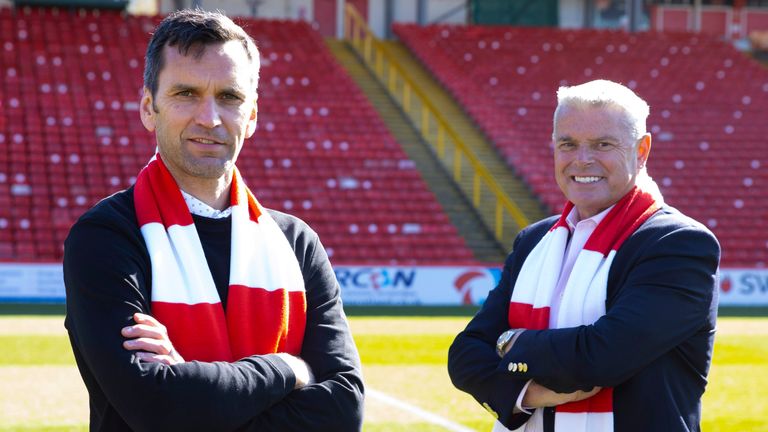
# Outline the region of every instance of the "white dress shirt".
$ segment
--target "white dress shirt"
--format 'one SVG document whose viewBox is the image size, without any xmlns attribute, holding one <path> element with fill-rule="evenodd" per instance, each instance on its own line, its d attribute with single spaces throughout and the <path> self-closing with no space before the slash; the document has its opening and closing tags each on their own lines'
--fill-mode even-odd
<svg viewBox="0 0 768 432">
<path fill-rule="evenodd" d="M 232 208 L 231 206 L 223 210 L 218 210 L 213 208 L 190 194 L 186 193 L 185 191 L 181 190 L 182 195 L 188 207 L 191 214 L 215 219 L 226 218 L 231 214 Z"/>
</svg>

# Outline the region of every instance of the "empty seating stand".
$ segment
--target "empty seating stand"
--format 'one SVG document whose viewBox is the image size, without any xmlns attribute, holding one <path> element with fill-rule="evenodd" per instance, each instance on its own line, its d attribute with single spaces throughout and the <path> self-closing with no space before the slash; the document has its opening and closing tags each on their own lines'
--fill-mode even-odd
<svg viewBox="0 0 768 432">
<path fill-rule="evenodd" d="M 556 104 L 556 89 L 563 85 L 573 85 L 600 78 L 618 81 L 632 88 L 650 103 L 651 111 L 648 126 L 654 137 L 649 172 L 659 184 L 668 202 L 710 227 L 717 235 L 723 247 L 722 265 L 732 267 L 765 267 L 768 262 L 768 150 L 763 139 L 768 133 L 768 70 L 728 45 L 708 36 L 685 33 L 648 33 L 630 34 L 618 31 L 436 25 L 432 26 L 397 25 L 394 32 L 456 98 L 497 147 L 510 166 L 522 176 L 554 213 L 560 211 L 564 198 L 553 180 L 551 154 L 552 113 Z"/>
<path fill-rule="evenodd" d="M 99 199 L 134 184 L 136 174 L 155 151 L 154 137 L 142 128 L 137 109 L 142 87 L 143 55 L 150 33 L 160 18 L 126 16 L 117 12 L 60 10 L 41 8 L 0 9 L 0 73 L 3 77 L 0 101 L 0 259 L 26 261 L 61 259 L 62 243 L 73 221 Z M 265 206 L 292 213 L 306 220 L 319 234 L 334 262 L 395 264 L 472 262 L 472 255 L 408 158 L 361 93 L 328 52 L 319 34 L 306 23 L 256 20 L 238 20 L 257 41 L 261 51 L 261 71 L 258 132 L 247 141 L 238 164 L 253 191 Z"/>
</svg>

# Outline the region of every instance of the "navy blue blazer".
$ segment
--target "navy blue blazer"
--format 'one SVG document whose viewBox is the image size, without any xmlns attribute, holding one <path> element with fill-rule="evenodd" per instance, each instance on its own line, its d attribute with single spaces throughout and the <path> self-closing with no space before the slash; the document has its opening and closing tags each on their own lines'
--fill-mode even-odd
<svg viewBox="0 0 768 432">
<path fill-rule="evenodd" d="M 528 414 L 512 414 L 519 393 L 529 379 L 560 393 L 591 389 L 595 386 L 614 387 L 614 429 L 619 432 L 648 431 L 700 431 L 701 400 L 712 358 L 717 307 L 717 275 L 720 253 L 718 241 L 707 228 L 673 208 L 665 206 L 653 215 L 627 239 L 618 251 L 609 272 L 605 315 L 592 324 L 573 328 L 525 331 L 501 360 L 495 352 L 495 343 L 499 335 L 508 329 L 508 310 L 512 288 L 526 256 L 558 219 L 553 217 L 537 222 L 520 232 L 506 261 L 499 285 L 491 292 L 479 312 L 456 338 L 449 350 L 448 368 L 451 379 L 456 387 L 470 394 L 510 430 L 528 421 Z M 527 369 L 510 372 L 506 366 L 511 362 L 528 364 Z"/>
</svg>

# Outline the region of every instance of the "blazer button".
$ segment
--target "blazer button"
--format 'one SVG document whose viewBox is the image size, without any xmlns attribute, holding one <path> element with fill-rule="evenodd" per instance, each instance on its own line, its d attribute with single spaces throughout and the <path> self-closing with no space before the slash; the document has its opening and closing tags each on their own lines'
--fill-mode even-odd
<svg viewBox="0 0 768 432">
<path fill-rule="evenodd" d="M 517 372 L 518 366 L 518 364 L 513 362 L 510 362 L 508 365 L 508 371 L 513 372 Z"/>
</svg>

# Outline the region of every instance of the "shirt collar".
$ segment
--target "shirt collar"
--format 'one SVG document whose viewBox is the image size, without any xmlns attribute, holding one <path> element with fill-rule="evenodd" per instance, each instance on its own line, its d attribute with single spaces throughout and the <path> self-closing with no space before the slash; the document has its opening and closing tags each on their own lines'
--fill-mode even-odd
<svg viewBox="0 0 768 432">
<path fill-rule="evenodd" d="M 186 193 L 185 191 L 181 190 L 182 195 L 188 207 L 191 214 L 204 217 L 216 219 L 226 218 L 231 215 L 232 208 L 231 206 L 223 210 L 218 210 L 213 208 L 190 194 Z"/>
<path fill-rule="evenodd" d="M 566 217 L 566 221 L 571 231 L 575 230 L 576 227 L 579 223 L 591 221 L 596 227 L 604 219 L 607 214 L 615 205 L 614 204 L 603 211 L 589 218 L 583 220 L 579 220 L 578 212 L 575 205 Z"/>
</svg>

